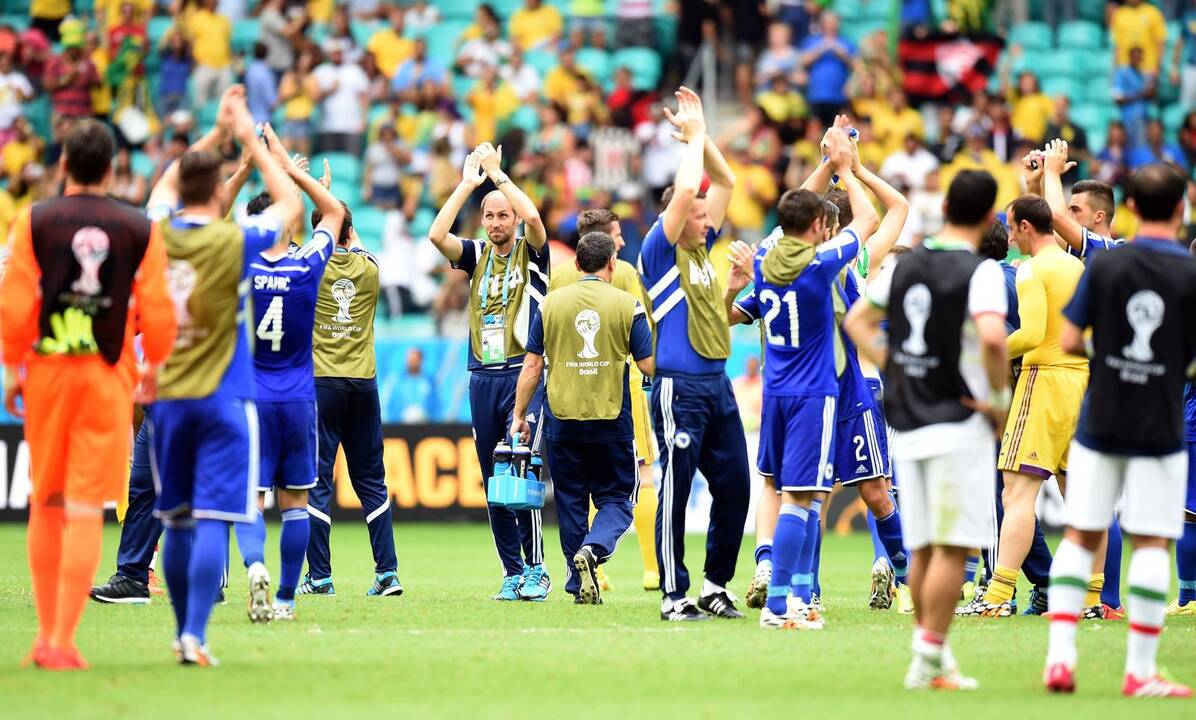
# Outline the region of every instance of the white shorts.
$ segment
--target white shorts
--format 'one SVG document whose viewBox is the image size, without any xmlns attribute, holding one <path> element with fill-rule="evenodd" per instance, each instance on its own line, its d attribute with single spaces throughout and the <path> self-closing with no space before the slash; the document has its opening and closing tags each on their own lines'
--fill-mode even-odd
<svg viewBox="0 0 1196 720">
<path fill-rule="evenodd" d="M 993 501 L 995 490 L 995 442 L 979 444 L 972 450 L 959 449 L 948 455 L 911 459 L 896 456 L 896 475 L 901 478 L 901 488 L 898 497 L 906 545 L 913 551 L 930 545 L 975 548 L 988 548 L 996 534 Z"/>
<path fill-rule="evenodd" d="M 1116 510 L 1123 532 L 1141 536 L 1177 539 L 1182 535 L 1187 484 L 1188 458 L 1185 451 L 1162 456 L 1134 456 L 1107 454 L 1089 448 L 1075 441 L 1070 448 L 1065 517 L 1067 525 L 1078 530 L 1095 531 L 1107 529 Z"/>
</svg>

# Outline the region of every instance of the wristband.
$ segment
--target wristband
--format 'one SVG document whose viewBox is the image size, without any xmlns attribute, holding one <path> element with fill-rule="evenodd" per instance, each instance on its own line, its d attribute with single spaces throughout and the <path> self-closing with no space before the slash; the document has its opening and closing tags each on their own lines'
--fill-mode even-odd
<svg viewBox="0 0 1196 720">
<path fill-rule="evenodd" d="M 998 391 L 992 391 L 990 394 L 989 403 L 994 407 L 1007 410 L 1011 407 L 1012 401 L 1012 393 L 1009 387 L 1007 386 Z"/>
</svg>

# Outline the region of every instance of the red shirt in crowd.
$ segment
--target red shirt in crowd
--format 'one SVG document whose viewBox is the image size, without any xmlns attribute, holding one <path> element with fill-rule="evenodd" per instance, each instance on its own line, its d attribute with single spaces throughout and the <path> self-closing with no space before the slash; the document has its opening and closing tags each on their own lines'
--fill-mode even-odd
<svg viewBox="0 0 1196 720">
<path fill-rule="evenodd" d="M 48 88 L 57 88 L 49 92 L 54 114 L 76 117 L 87 117 L 93 114 L 91 90 L 99 81 L 97 72 L 93 64 L 85 56 L 74 60 L 65 53 L 51 58 L 46 66 L 42 83 Z M 62 86 L 58 85 L 64 78 L 68 83 Z"/>
</svg>

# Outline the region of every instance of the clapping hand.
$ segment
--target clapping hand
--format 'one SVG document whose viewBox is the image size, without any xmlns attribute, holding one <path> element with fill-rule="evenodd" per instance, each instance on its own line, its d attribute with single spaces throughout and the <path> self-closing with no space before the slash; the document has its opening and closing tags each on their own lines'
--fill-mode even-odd
<svg viewBox="0 0 1196 720">
<path fill-rule="evenodd" d="M 678 103 L 678 110 L 675 114 L 667 107 L 662 108 L 666 118 L 677 130 L 673 137 L 682 142 L 689 143 L 695 139 L 705 135 L 707 129 L 701 100 L 695 92 L 683 86 L 675 93 Z"/>
<path fill-rule="evenodd" d="M 476 151 L 467 154 L 462 174 L 461 184 L 469 188 L 471 191 L 481 186 L 486 179 L 486 173 L 483 171 Z"/>
<path fill-rule="evenodd" d="M 1055 139 L 1048 143 L 1042 156 L 1044 169 L 1056 175 L 1062 176 L 1075 167 L 1078 163 L 1068 160 L 1068 143 L 1061 139 Z"/>
</svg>

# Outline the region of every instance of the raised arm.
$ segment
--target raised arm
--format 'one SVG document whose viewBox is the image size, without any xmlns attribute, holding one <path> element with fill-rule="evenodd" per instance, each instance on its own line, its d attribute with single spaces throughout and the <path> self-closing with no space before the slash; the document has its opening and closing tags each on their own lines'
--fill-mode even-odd
<svg viewBox="0 0 1196 720">
<path fill-rule="evenodd" d="M 461 239 L 450 232 L 457 216 L 476 188 L 482 184 L 486 177 L 480 166 L 476 152 L 471 152 L 466 159 L 461 180 L 438 213 L 429 230 L 428 238 L 445 258 L 454 263 L 461 259 L 463 252 L 463 245 Z"/>
<path fill-rule="evenodd" d="M 273 204 L 265 211 L 278 218 L 285 229 L 293 225 L 303 210 L 302 201 L 294 191 L 294 184 L 283 167 L 264 143 L 258 139 L 256 125 L 243 101 L 235 104 L 233 111 L 236 117 L 234 132 L 243 149 L 247 148 L 252 155 L 254 163 L 261 174 L 267 191 L 271 197 Z M 280 233 L 278 242 L 273 249 L 276 252 L 285 251 L 289 242 L 285 233 Z M 283 153 L 280 142 L 278 146 L 280 153 Z"/>
<path fill-rule="evenodd" d="M 226 201 L 226 206 L 222 209 L 225 216 L 230 212 L 235 201 L 253 171 L 253 162 L 252 155 L 246 148 L 242 148 L 242 154 L 236 171 L 224 182 Z"/>
<path fill-rule="evenodd" d="M 883 261 L 896 243 L 904 227 L 909 214 L 909 203 L 905 197 L 882 178 L 860 163 L 856 152 L 854 170 L 857 177 L 876 197 L 885 209 L 885 214 L 877 229 L 867 241 L 866 246 L 868 253 L 868 277 L 873 277 Z"/>
<path fill-rule="evenodd" d="M 478 146 L 475 150 L 481 168 L 496 187 L 506 197 L 517 216 L 524 222 L 526 239 L 531 246 L 537 250 L 542 249 L 547 241 L 547 232 L 535 203 L 517 186 L 501 168 L 501 145 L 497 149 L 488 141 Z"/>
<path fill-rule="evenodd" d="M 243 85 L 234 85 L 225 90 L 221 98 L 217 114 L 216 124 L 202 137 L 188 148 L 188 152 L 215 151 L 232 136 L 236 118 L 234 109 L 237 104 L 245 105 L 245 90 Z M 154 186 L 147 202 L 147 207 L 151 212 L 158 208 L 165 207 L 172 209 L 178 206 L 178 180 L 179 164 L 176 160 L 167 168 Z"/>
<path fill-rule="evenodd" d="M 1043 185 L 1044 171 L 1043 161 L 1044 157 L 1043 151 L 1033 150 L 1022 158 L 1022 175 L 1027 194 L 1042 196 L 1044 191 Z"/>
<path fill-rule="evenodd" d="M 677 136 L 685 145 L 681 162 L 676 173 L 671 200 L 663 215 L 663 230 L 669 243 L 675 245 L 679 239 L 689 215 L 692 205 L 700 190 L 703 175 L 706 137 L 706 126 L 700 104 L 695 105 L 692 98 L 679 90 L 675 95 L 678 101 L 678 110 L 676 114 L 666 107 L 663 111 L 666 117 L 678 130 Z"/>
<path fill-rule="evenodd" d="M 1068 160 L 1068 147 L 1066 142 L 1060 139 L 1055 139 L 1048 143 L 1043 158 L 1043 196 L 1052 210 L 1054 232 L 1078 253 L 1083 253 L 1084 235 L 1084 228 L 1069 214 L 1062 184 L 1062 175 L 1076 165 Z"/>
<path fill-rule="evenodd" d="M 852 170 L 854 159 L 851 141 L 842 130 L 833 129 L 828 132 L 830 164 L 834 166 L 847 193 L 853 217 L 848 227 L 855 232 L 863 243 L 876 231 L 879 222 L 879 217 L 869 198 L 863 184 L 855 175 Z"/>
<path fill-rule="evenodd" d="M 752 321 L 748 315 L 733 304 L 743 289 L 752 283 L 752 263 L 753 257 L 752 248 L 745 243 L 737 240 L 730 245 L 730 269 L 724 295 L 724 302 L 727 310 L 728 322 L 731 326 Z"/>
<path fill-rule="evenodd" d="M 710 180 L 707 196 L 707 206 L 711 224 L 716 231 L 721 229 L 731 197 L 736 178 L 714 139 L 706 135 L 703 145 L 703 168 Z M 704 110 L 700 97 L 692 90 L 683 86 L 677 92 L 679 100 L 683 95 L 694 109 L 704 117 Z M 677 117 L 670 114 L 666 115 L 678 130 L 673 137 L 679 141 L 685 142 Z"/>
<path fill-rule="evenodd" d="M 326 229 L 334 239 L 339 239 L 345 216 L 344 206 L 331 192 L 328 187 L 304 170 L 302 165 L 289 159 L 281 141 L 277 136 L 271 125 L 267 123 L 262 130 L 275 161 L 284 169 L 293 183 L 310 198 L 322 215 L 320 226 Z M 324 162 L 324 176 L 329 177 L 331 173 L 327 158 Z"/>
</svg>

